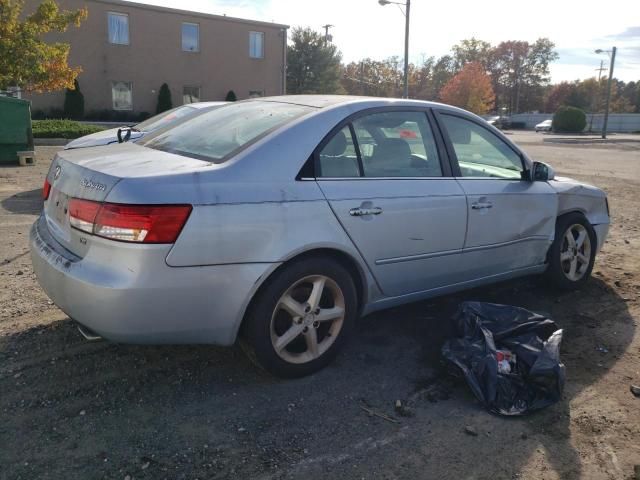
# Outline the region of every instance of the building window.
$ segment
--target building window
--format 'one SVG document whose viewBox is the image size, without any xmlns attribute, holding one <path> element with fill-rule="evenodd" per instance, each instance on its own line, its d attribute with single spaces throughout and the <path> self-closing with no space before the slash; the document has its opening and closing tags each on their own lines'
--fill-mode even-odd
<svg viewBox="0 0 640 480">
<path fill-rule="evenodd" d="M 264 96 L 264 91 L 262 90 L 250 90 L 249 93 L 249 98 L 255 98 Z"/>
<path fill-rule="evenodd" d="M 108 33 L 109 43 L 114 44 L 118 44 L 129 45 L 129 25 L 128 21 L 129 19 L 127 14 L 108 12 Z"/>
<path fill-rule="evenodd" d="M 264 58 L 264 32 L 250 32 L 250 58 Z"/>
<path fill-rule="evenodd" d="M 183 104 L 187 104 L 191 103 L 200 102 L 200 86 L 183 86 Z"/>
<path fill-rule="evenodd" d="M 114 110 L 133 110 L 132 99 L 132 83 L 130 82 L 116 81 L 112 83 L 112 101 Z"/>
<path fill-rule="evenodd" d="M 182 23 L 182 50 L 189 52 L 199 52 L 199 24 L 189 23 L 184 22 L 186 23 Z"/>
</svg>

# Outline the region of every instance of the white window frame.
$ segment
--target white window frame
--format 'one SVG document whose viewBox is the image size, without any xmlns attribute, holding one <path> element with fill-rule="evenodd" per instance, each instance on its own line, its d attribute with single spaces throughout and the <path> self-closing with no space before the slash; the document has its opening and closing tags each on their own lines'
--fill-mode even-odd
<svg viewBox="0 0 640 480">
<path fill-rule="evenodd" d="M 112 101 L 112 109 L 115 111 L 133 111 L 133 82 L 129 81 L 111 81 L 111 87 L 112 93 L 111 91 Z M 121 83 L 129 85 L 130 95 L 131 97 L 130 108 L 116 108 L 115 102 L 115 98 L 113 93 L 115 85 Z"/>
<path fill-rule="evenodd" d="M 107 31 L 108 43 L 114 45 L 130 45 L 130 35 L 129 14 L 127 13 L 111 11 L 107 11 Z M 112 16 L 125 17 L 126 19 L 127 30 L 126 37 L 127 35 L 126 42 L 113 42 L 111 37 L 110 22 L 110 17 Z"/>
<path fill-rule="evenodd" d="M 200 28 L 199 30 L 200 25 L 199 23 L 187 22 L 182 22 L 181 29 L 181 45 L 182 51 L 192 53 L 200 52 L 200 45 L 199 36 Z M 196 41 L 196 48 L 193 50 L 185 49 L 184 40 L 184 25 L 195 26 L 197 30 Z"/>
<path fill-rule="evenodd" d="M 182 95 L 183 105 L 186 105 L 192 103 L 200 102 L 202 101 L 201 90 L 201 86 L 199 85 L 184 85 Z M 185 89 L 187 89 L 188 88 L 193 89 L 197 89 L 198 91 L 198 98 L 196 102 L 185 102 Z"/>
<path fill-rule="evenodd" d="M 264 59 L 265 43 L 265 32 L 251 31 L 249 33 L 249 54 L 250 58 L 259 59 Z M 254 48 L 253 41 L 255 35 L 261 38 L 261 47 L 259 56 L 254 54 Z"/>
</svg>

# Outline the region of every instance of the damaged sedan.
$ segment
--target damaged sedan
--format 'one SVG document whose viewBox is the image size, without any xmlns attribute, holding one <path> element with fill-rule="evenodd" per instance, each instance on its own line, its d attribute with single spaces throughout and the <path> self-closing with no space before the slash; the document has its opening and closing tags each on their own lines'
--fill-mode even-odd
<svg viewBox="0 0 640 480">
<path fill-rule="evenodd" d="M 550 166 L 532 160 L 502 133 L 477 116 L 452 106 L 420 101 L 336 96 L 286 96 L 248 100 L 225 105 L 134 143 L 61 151 L 54 159 L 44 185 L 44 211 L 31 230 L 31 256 L 37 279 L 54 303 L 78 323 L 85 336 L 126 343 L 162 344 L 191 343 L 230 345 L 240 339 L 254 360 L 276 376 L 293 377 L 311 374 L 329 363 L 346 341 L 358 317 L 384 308 L 525 275 L 544 274 L 560 288 L 577 288 L 587 281 L 609 228 L 607 196 L 598 188 L 556 175 Z"/>
</svg>

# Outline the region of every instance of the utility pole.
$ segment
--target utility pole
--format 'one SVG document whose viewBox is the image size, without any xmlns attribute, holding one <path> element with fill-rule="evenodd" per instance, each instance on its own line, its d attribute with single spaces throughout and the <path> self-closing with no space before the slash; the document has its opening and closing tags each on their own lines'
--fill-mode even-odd
<svg viewBox="0 0 640 480">
<path fill-rule="evenodd" d="M 600 82 L 602 72 L 607 70 L 607 68 L 603 67 L 604 61 L 605 60 L 601 60 L 600 64 L 600 68 L 596 69 L 595 70 L 599 72 L 598 75 L 598 82 Z"/>
<path fill-rule="evenodd" d="M 609 75 L 607 85 L 607 92 L 605 108 L 605 113 L 603 126 L 602 133 L 602 138 L 606 140 L 608 121 L 610 104 L 611 90 L 613 74 L 615 59 L 617 49 L 614 45 L 611 51 L 599 49 L 595 50 L 596 54 L 607 53 L 610 57 L 610 62 Z"/>
<path fill-rule="evenodd" d="M 405 16 L 405 37 L 404 72 L 404 79 L 403 98 L 409 98 L 408 85 L 408 76 L 409 54 L 409 41 L 410 19 L 410 0 L 405 0 L 405 2 L 399 2 L 388 0 L 378 0 L 378 3 L 382 6 L 393 4 L 406 7 L 403 13 Z"/>
<path fill-rule="evenodd" d="M 600 64 L 600 68 L 594 69 L 598 72 L 598 76 L 597 87 L 596 92 L 595 105 L 592 112 L 590 121 L 589 132 L 592 132 L 593 120 L 594 116 L 597 111 L 599 106 L 600 96 L 600 88 L 601 76 L 602 72 L 608 69 L 603 67 L 604 61 L 605 60 L 601 60 Z"/>
<path fill-rule="evenodd" d="M 406 0 L 405 13 L 405 38 L 404 73 L 404 98 L 409 99 L 408 82 L 409 46 L 410 17 L 410 0 Z"/>
<path fill-rule="evenodd" d="M 611 92 L 612 83 L 616 51 L 617 50 L 615 46 L 613 46 L 611 55 L 611 59 L 609 71 L 609 76 L 607 86 L 607 91 L 604 122 L 602 133 L 602 138 L 606 140 L 609 113 Z"/>
<path fill-rule="evenodd" d="M 334 25 L 328 24 L 322 26 L 325 30 L 325 34 L 324 38 L 325 44 L 332 41 L 332 37 L 329 33 L 329 29 L 333 27 L 334 27 Z"/>
</svg>

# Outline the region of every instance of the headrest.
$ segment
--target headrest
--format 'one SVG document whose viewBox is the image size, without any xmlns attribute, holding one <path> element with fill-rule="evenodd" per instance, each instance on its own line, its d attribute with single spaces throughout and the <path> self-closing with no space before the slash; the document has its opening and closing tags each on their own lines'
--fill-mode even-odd
<svg viewBox="0 0 640 480">
<path fill-rule="evenodd" d="M 448 122 L 447 126 L 447 130 L 449 134 L 450 139 L 453 144 L 469 144 L 471 141 L 471 129 L 466 126 L 464 122 Z"/>
<path fill-rule="evenodd" d="M 341 129 L 326 145 L 321 152 L 321 155 L 334 156 L 339 156 L 343 155 L 347 147 L 347 140 L 345 134 Z"/>
<path fill-rule="evenodd" d="M 374 160 L 403 159 L 408 159 L 411 155 L 411 149 L 408 143 L 404 139 L 398 138 L 387 138 L 376 145 L 373 156 Z"/>
</svg>

